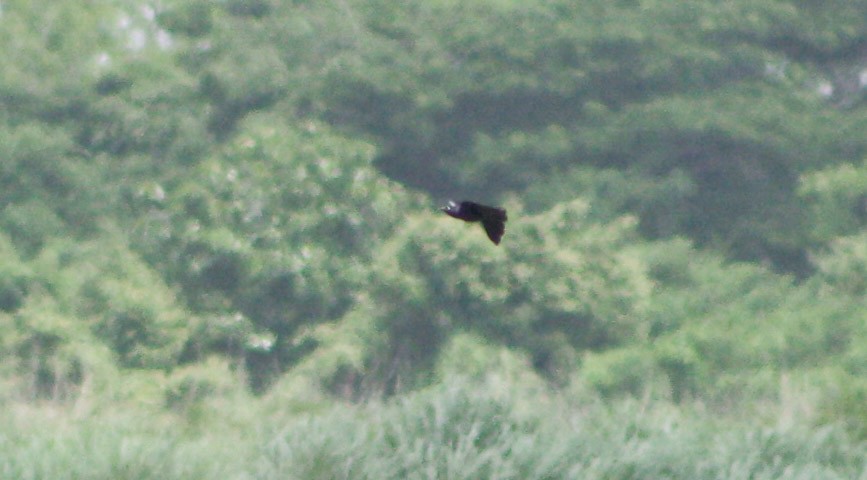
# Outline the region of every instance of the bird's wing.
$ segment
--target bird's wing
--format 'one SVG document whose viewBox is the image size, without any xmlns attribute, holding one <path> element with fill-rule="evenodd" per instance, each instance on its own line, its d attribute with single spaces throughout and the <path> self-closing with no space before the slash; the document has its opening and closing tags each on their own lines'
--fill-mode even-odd
<svg viewBox="0 0 867 480">
<path fill-rule="evenodd" d="M 504 222 L 507 220 L 506 210 L 502 208 L 493 207 L 472 202 L 463 202 L 467 204 L 469 209 L 483 219 L 493 219 Z"/>
<path fill-rule="evenodd" d="M 488 217 L 482 220 L 483 226 L 487 235 L 492 242 L 498 245 L 505 231 L 505 225 L 503 220 Z"/>
</svg>

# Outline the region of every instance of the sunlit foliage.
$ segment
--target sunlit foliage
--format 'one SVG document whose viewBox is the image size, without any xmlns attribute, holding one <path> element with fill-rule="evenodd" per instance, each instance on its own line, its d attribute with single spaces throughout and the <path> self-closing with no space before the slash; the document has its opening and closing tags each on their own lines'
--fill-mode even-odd
<svg viewBox="0 0 867 480">
<path fill-rule="evenodd" d="M 794 0 L 668 1 L 656 0 L 307 1 L 101 0 L 87 3 L 5 0 L 0 2 L 0 310 L 0 412 L 0 452 L 0 478 L 56 478 L 407 478 L 422 470 L 437 478 L 779 478 L 858 478 L 863 469 L 867 388 L 867 135 L 867 9 L 862 2 Z M 449 198 L 503 205 L 510 213 L 502 244 L 492 246 L 479 227 L 451 220 L 436 209 Z M 15 412 L 64 421 L 20 427 Z M 100 461 L 75 463 L 95 451 Z"/>
</svg>

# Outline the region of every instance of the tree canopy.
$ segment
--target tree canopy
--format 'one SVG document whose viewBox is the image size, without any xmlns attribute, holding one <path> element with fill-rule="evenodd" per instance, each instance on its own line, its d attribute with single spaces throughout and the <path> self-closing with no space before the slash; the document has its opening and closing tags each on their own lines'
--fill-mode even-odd
<svg viewBox="0 0 867 480">
<path fill-rule="evenodd" d="M 761 416 L 763 402 L 778 400 L 789 381 L 810 393 L 810 422 L 848 422 L 856 439 L 866 435 L 867 296 L 867 3 L 840 0 L 622 1 L 583 0 L 386 2 L 382 0 L 89 2 L 84 6 L 62 2 L 7 0 L 0 8 L 0 235 L 0 385 L 13 387 L 0 400 L 66 402 L 95 397 L 108 403 L 138 398 L 180 410 L 232 395 L 350 400 L 398 397 L 437 386 L 455 376 L 489 382 L 498 373 L 519 385 L 603 400 L 648 398 L 677 405 L 698 400 L 719 413 L 740 409 Z M 500 204 L 510 211 L 506 234 L 499 248 L 436 211 L 448 199 Z"/>
</svg>

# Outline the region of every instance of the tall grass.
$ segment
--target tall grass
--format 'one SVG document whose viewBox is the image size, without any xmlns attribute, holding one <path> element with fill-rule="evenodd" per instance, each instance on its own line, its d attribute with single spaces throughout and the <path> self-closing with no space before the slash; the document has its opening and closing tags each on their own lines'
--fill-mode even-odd
<svg viewBox="0 0 867 480">
<path fill-rule="evenodd" d="M 198 418 L 192 429 L 185 419 L 165 414 L 145 415 L 140 412 L 88 414 L 83 418 L 53 407 L 5 408 L 0 415 L 0 479 L 258 479 L 596 479 L 867 479 L 867 446 L 850 439 L 841 427 L 777 427 L 732 423 L 694 409 L 676 408 L 668 404 L 648 405 L 633 401 L 575 406 L 556 396 L 538 402 L 538 411 L 516 408 L 518 400 L 494 395 L 481 388 L 460 384 L 442 386 L 391 401 L 357 406 L 337 405 L 321 413 L 296 415 L 273 420 L 263 417 L 249 424 L 227 424 L 216 409 L 208 419 Z"/>
</svg>

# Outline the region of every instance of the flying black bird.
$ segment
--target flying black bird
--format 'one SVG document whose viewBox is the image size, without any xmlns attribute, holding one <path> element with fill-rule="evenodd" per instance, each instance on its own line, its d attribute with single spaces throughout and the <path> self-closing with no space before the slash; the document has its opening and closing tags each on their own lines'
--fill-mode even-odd
<svg viewBox="0 0 867 480">
<path fill-rule="evenodd" d="M 481 222 L 489 238 L 493 243 L 498 245 L 505 231 L 505 223 L 507 219 L 506 209 L 482 205 L 471 201 L 463 201 L 457 204 L 451 200 L 448 205 L 440 209 L 450 216 L 456 218 L 469 222 Z"/>
</svg>

